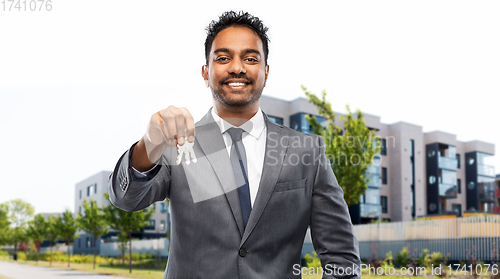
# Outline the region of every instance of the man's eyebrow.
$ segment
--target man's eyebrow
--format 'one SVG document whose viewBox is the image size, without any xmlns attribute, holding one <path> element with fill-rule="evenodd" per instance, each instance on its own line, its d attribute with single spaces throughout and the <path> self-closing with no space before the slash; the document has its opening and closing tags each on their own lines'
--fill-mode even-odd
<svg viewBox="0 0 500 279">
<path fill-rule="evenodd" d="M 245 49 L 243 52 L 243 54 L 247 54 L 251 53 L 258 54 L 260 56 L 261 54 L 258 50 L 254 49 Z"/>
<path fill-rule="evenodd" d="M 220 49 L 216 49 L 214 52 L 214 54 L 221 53 L 219 52 L 224 52 L 228 53 L 230 52 L 228 48 L 218 48 Z"/>
</svg>

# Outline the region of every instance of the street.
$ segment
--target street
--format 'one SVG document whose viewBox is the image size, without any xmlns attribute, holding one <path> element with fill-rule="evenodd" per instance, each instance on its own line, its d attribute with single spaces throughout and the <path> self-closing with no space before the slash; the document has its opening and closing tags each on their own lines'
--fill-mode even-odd
<svg viewBox="0 0 500 279">
<path fill-rule="evenodd" d="M 55 268 L 43 267 L 20 264 L 13 263 L 0 261 L 0 274 L 7 277 L 11 279 L 30 279 L 34 278 L 41 279 L 66 278 L 76 278 L 75 275 L 79 279 L 127 279 L 122 277 L 115 277 L 104 275 L 83 272 L 71 270 Z"/>
</svg>

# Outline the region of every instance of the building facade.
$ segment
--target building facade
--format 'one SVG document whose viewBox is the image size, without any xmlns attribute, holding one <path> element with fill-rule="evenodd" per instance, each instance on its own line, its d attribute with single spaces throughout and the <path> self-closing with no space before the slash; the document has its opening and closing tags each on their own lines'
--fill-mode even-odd
<svg viewBox="0 0 500 279">
<path fill-rule="evenodd" d="M 369 179 L 368 188 L 360 198 L 360 204 L 350 206 L 351 216 L 353 223 L 368 223 L 374 220 L 381 219 L 392 221 L 408 221 L 417 217 L 452 213 L 461 216 L 465 211 L 480 212 L 493 212 L 500 192 L 495 193 L 493 158 L 495 146 L 489 143 L 478 141 L 462 142 L 457 140 L 455 135 L 439 131 L 424 133 L 421 126 L 404 122 L 389 124 L 381 123 L 380 117 L 364 113 L 365 126 L 376 131 L 376 135 L 380 138 L 381 152 L 375 156 L 373 164 L 369 168 L 366 174 Z M 317 109 L 304 98 L 287 101 L 262 95 L 260 105 L 262 110 L 274 121 L 304 133 L 312 133 L 311 128 L 305 117 L 307 115 L 318 115 Z M 343 125 L 337 116 L 336 125 L 343 129 Z M 325 120 L 317 117 L 319 123 Z"/>
<path fill-rule="evenodd" d="M 500 174 L 496 174 L 495 180 L 496 188 L 496 194 L 495 192 L 496 200 L 496 205 L 493 209 L 494 212 L 500 214 Z"/>
<path fill-rule="evenodd" d="M 110 204 L 109 200 L 105 198 L 104 193 L 108 193 L 108 186 L 109 178 L 112 172 L 108 171 L 102 171 L 83 180 L 75 185 L 75 211 L 76 215 L 80 214 L 84 214 L 83 203 L 84 200 L 92 200 L 96 202 L 99 207 L 104 207 Z M 153 215 L 148 226 L 144 227 L 140 232 L 136 232 L 132 234 L 133 238 L 145 239 L 165 237 L 168 231 L 170 218 L 167 203 L 164 201 L 160 201 L 151 205 L 154 211 Z M 73 250 L 75 254 L 93 254 L 94 250 L 94 243 L 92 235 L 81 231 L 78 232 L 79 238 L 74 239 Z M 119 232 L 110 229 L 109 233 L 99 238 L 106 242 L 117 241 L 117 236 Z M 100 241 L 96 241 L 97 254 L 99 253 Z"/>
</svg>

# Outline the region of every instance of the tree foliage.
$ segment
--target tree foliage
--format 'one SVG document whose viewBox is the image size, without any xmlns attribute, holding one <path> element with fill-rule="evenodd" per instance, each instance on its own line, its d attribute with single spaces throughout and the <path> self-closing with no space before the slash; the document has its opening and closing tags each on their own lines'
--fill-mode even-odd
<svg viewBox="0 0 500 279">
<path fill-rule="evenodd" d="M 34 214 L 34 207 L 29 203 L 21 199 L 16 199 L 5 202 L 2 207 L 7 210 L 8 221 L 10 222 L 10 226 L 5 230 L 2 237 L 2 241 L 6 244 L 14 245 L 14 253 L 17 254 L 17 250 L 19 243 L 27 242 L 28 238 L 26 231 L 28 222 L 33 218 Z"/>
<path fill-rule="evenodd" d="M 8 230 L 10 226 L 10 222 L 8 216 L 8 209 L 6 205 L 2 204 L 0 204 L 0 246 L 3 245 L 7 244 L 8 241 L 6 237 L 7 235 L 7 230 Z"/>
<path fill-rule="evenodd" d="M 48 239 L 50 243 L 50 250 L 52 253 L 52 247 L 55 241 L 60 237 L 61 233 L 60 228 L 58 224 L 58 220 L 60 217 L 53 216 L 49 216 L 47 224 L 46 237 L 47 241 Z M 52 255 L 50 258 L 50 266 L 52 262 Z"/>
<path fill-rule="evenodd" d="M 34 218 L 34 219 L 28 222 L 27 233 L 28 238 L 35 244 L 36 252 L 36 260 L 38 263 L 39 247 L 39 246 L 43 241 L 46 237 L 48 223 L 47 222 L 42 214 L 37 214 Z"/>
<path fill-rule="evenodd" d="M 136 212 L 129 212 L 116 208 L 114 205 L 110 204 L 103 208 L 104 215 L 107 222 L 111 228 L 115 230 L 120 231 L 128 236 L 130 257 L 129 258 L 129 268 L 130 274 L 132 271 L 132 244 L 131 233 L 133 232 L 140 231 L 143 227 L 148 225 L 148 220 L 150 220 L 152 216 L 153 212 L 151 209 L 135 211 Z M 109 199 L 108 193 L 105 193 L 105 198 Z"/>
<path fill-rule="evenodd" d="M 73 214 L 70 210 L 66 210 L 63 214 L 64 215 L 58 217 L 56 222 L 58 229 L 61 238 L 65 240 L 67 245 L 68 263 L 68 268 L 70 265 L 70 246 L 76 236 L 77 227 L 76 223 L 76 219 L 74 218 Z"/>
<path fill-rule="evenodd" d="M 5 203 L 8 209 L 9 219 L 12 225 L 16 227 L 25 227 L 29 220 L 33 219 L 34 215 L 34 207 L 29 203 L 21 199 L 15 199 L 8 201 Z"/>
<path fill-rule="evenodd" d="M 83 231 L 92 235 L 94 239 L 94 263 L 93 267 L 95 270 L 96 251 L 96 247 L 97 239 L 108 232 L 108 225 L 104 217 L 104 214 L 98 206 L 96 202 L 92 200 L 89 202 L 85 199 L 82 204 L 84 211 L 84 215 L 79 213 L 76 222 L 79 228 L 83 230 Z"/>
<path fill-rule="evenodd" d="M 339 184 L 342 188 L 344 192 L 344 199 L 348 205 L 358 204 L 360 199 L 360 195 L 364 194 L 369 180 L 367 173 L 368 168 L 372 163 L 376 154 L 380 152 L 380 145 L 374 131 L 367 128 L 364 122 L 364 115 L 359 109 L 354 116 L 348 105 L 346 108 L 347 112 L 345 116 L 341 115 L 340 120 L 343 124 L 343 129 L 336 124 L 335 119 L 336 116 L 331 107 L 331 103 L 326 100 L 326 92 L 322 91 L 322 97 L 320 98 L 307 90 L 303 85 L 302 88 L 309 102 L 315 105 L 319 113 L 326 121 L 326 126 L 319 123 L 314 116 L 310 117 L 306 117 L 314 133 L 322 136 L 325 142 L 326 153 Z"/>
</svg>

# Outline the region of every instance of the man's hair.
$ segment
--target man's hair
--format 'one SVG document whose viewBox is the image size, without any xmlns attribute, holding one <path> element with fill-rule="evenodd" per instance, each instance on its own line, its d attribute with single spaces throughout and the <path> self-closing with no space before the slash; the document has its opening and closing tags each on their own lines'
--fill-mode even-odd
<svg viewBox="0 0 500 279">
<path fill-rule="evenodd" d="M 263 46 L 265 63 L 267 66 L 268 51 L 269 53 L 268 47 L 269 39 L 266 33 L 268 29 L 259 18 L 252 15 L 247 12 L 240 11 L 239 13 L 232 11 L 228 11 L 219 16 L 218 21 L 212 20 L 206 29 L 207 35 L 205 42 L 205 52 L 206 64 L 208 65 L 209 60 L 209 56 L 213 41 L 218 33 L 227 28 L 233 26 L 241 26 L 249 28 L 260 37 Z"/>
</svg>

